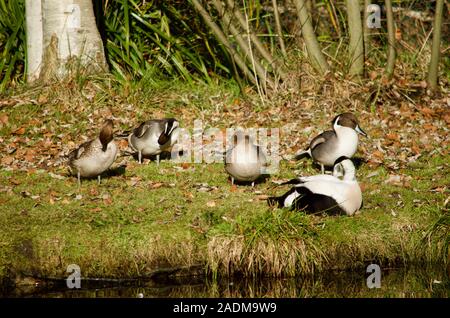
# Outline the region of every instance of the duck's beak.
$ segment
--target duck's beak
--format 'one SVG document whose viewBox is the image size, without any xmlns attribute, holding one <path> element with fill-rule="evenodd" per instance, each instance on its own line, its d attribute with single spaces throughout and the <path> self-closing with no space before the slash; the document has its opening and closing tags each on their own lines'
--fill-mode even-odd
<svg viewBox="0 0 450 318">
<path fill-rule="evenodd" d="M 355 131 L 360 134 L 366 137 L 368 136 L 367 133 L 362 130 L 358 124 L 355 128 Z"/>
</svg>

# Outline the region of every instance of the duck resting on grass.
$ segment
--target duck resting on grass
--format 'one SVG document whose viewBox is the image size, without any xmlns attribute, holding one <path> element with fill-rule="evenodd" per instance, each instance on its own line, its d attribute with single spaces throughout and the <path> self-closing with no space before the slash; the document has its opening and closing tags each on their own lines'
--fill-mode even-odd
<svg viewBox="0 0 450 318">
<path fill-rule="evenodd" d="M 250 136 L 241 132 L 234 135 L 233 138 L 233 146 L 226 152 L 225 159 L 225 170 L 230 175 L 233 186 L 235 181 L 251 182 L 253 187 L 256 179 L 262 176 L 264 167 L 267 163 L 265 155 L 260 147 L 256 145 L 251 141 Z"/>
<path fill-rule="evenodd" d="M 355 154 L 358 144 L 358 133 L 364 136 L 368 136 L 360 127 L 357 119 L 353 113 L 342 113 L 334 118 L 332 122 L 333 126 L 333 130 L 326 131 L 313 138 L 308 148 L 295 156 L 296 159 L 300 159 L 306 156 L 311 157 L 316 162 L 320 164 L 322 174 L 324 174 L 325 166 L 332 166 L 337 159 L 343 156 L 350 158 Z"/>
<path fill-rule="evenodd" d="M 101 179 L 101 174 L 105 171 L 110 168 L 116 157 L 118 149 L 113 140 L 113 121 L 108 119 L 105 122 L 98 137 L 94 139 L 84 143 L 76 149 L 69 153 L 68 157 L 69 161 L 69 166 L 72 173 L 77 175 L 79 187 L 81 184 L 81 177 L 88 178 L 98 176 L 98 182 L 100 185 Z"/>
<path fill-rule="evenodd" d="M 306 177 L 300 177 L 289 181 L 283 184 L 295 184 L 293 188 L 281 196 L 268 198 L 268 202 L 269 206 L 277 206 L 281 208 L 289 208 L 299 210 L 304 210 L 308 213 L 318 213 L 322 212 L 333 215 L 345 214 L 351 216 L 361 209 L 363 203 L 361 190 L 355 176 L 355 166 L 349 158 L 345 157 L 340 157 L 335 162 L 333 171 L 333 175 L 317 175 Z M 342 180 L 338 178 L 342 176 Z"/>
<path fill-rule="evenodd" d="M 151 156 L 156 155 L 158 166 L 160 159 L 160 154 L 164 151 L 168 151 L 177 141 L 179 133 L 179 122 L 173 118 L 167 118 L 163 119 L 157 119 L 146 121 L 142 123 L 129 134 L 128 139 L 129 146 L 138 153 L 138 160 L 141 165 L 142 161 L 142 156 Z"/>
</svg>

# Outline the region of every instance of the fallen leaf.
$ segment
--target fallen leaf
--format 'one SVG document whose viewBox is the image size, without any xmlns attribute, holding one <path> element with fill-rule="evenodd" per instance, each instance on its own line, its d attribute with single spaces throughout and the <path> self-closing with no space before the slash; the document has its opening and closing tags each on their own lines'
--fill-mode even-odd
<svg viewBox="0 0 450 318">
<path fill-rule="evenodd" d="M 399 135 L 395 133 L 388 133 L 387 135 L 386 133 L 386 138 L 390 140 L 397 141 L 399 140 Z"/>
<path fill-rule="evenodd" d="M 12 184 L 17 185 L 21 184 L 21 182 L 19 180 L 12 178 L 11 177 L 10 181 Z"/>
<path fill-rule="evenodd" d="M 215 207 L 216 206 L 216 202 L 214 201 L 208 201 L 206 205 L 209 207 Z"/>
<path fill-rule="evenodd" d="M 423 107 L 420 109 L 423 115 L 424 114 L 426 116 L 430 116 L 430 117 L 435 114 L 434 110 L 433 110 L 428 107 Z"/>
<path fill-rule="evenodd" d="M 378 150 L 376 150 L 372 152 L 372 157 L 375 157 L 376 159 L 383 160 L 384 158 L 384 154 L 380 151 Z"/>
<path fill-rule="evenodd" d="M 61 175 L 55 174 L 51 172 L 49 172 L 50 177 L 60 180 L 66 179 L 65 178 L 65 177 Z"/>
<path fill-rule="evenodd" d="M 0 117 L 0 123 L 4 125 L 7 125 L 9 120 L 8 115 L 6 114 L 1 114 Z"/>
<path fill-rule="evenodd" d="M 35 154 L 33 150 L 29 149 L 24 156 L 24 159 L 29 162 L 33 162 L 34 160 Z"/>
<path fill-rule="evenodd" d="M 128 141 L 124 139 L 122 139 L 118 141 L 119 148 L 124 149 L 128 147 Z"/>
<path fill-rule="evenodd" d="M 1 163 L 5 165 L 10 165 L 13 161 L 15 159 L 11 156 L 6 156 L 1 159 Z"/>
<path fill-rule="evenodd" d="M 38 100 L 37 100 L 39 104 L 44 104 L 48 102 L 48 97 L 46 95 L 42 94 L 38 97 Z"/>
<path fill-rule="evenodd" d="M 429 123 L 425 124 L 423 126 L 424 129 L 429 130 L 433 132 L 437 130 L 437 127 Z"/>
<path fill-rule="evenodd" d="M 401 176 L 399 175 L 389 175 L 388 179 L 385 180 L 385 183 L 397 185 L 401 185 Z"/>
<path fill-rule="evenodd" d="M 26 129 L 23 127 L 21 127 L 19 128 L 14 131 L 13 130 L 13 134 L 17 135 L 21 135 L 25 134 Z"/>
<path fill-rule="evenodd" d="M 163 183 L 158 182 L 153 184 L 149 187 L 152 189 L 157 189 L 163 186 Z"/>
</svg>

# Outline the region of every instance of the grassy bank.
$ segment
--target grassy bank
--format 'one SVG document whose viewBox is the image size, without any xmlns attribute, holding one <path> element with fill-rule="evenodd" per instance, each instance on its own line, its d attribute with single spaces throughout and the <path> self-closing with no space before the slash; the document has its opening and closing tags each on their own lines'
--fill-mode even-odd
<svg viewBox="0 0 450 318">
<path fill-rule="evenodd" d="M 294 275 L 322 270 L 359 268 L 373 262 L 385 267 L 416 263 L 441 263 L 447 260 L 442 239 L 427 233 L 448 208 L 448 187 L 450 183 L 448 145 L 448 97 L 422 95 L 413 102 L 393 98 L 393 86 L 381 87 L 346 82 L 320 83 L 296 92 L 285 92 L 262 104 L 254 93 L 240 98 L 235 85 L 210 86 L 167 83 L 148 86 L 145 82 L 119 85 L 108 80 L 91 80 L 80 83 L 67 82 L 62 85 L 13 93 L 4 98 L 0 111 L 1 124 L 0 219 L 0 274 L 4 277 L 19 274 L 44 277 L 66 277 L 67 264 L 78 264 L 84 277 L 145 277 L 162 268 L 198 266 L 202 270 L 220 274 L 242 273 L 246 275 Z M 364 207 L 356 217 L 334 217 L 314 216 L 268 207 L 264 198 L 288 190 L 270 181 L 318 173 L 308 160 L 298 162 L 282 159 L 279 172 L 266 181 L 255 186 L 231 186 L 221 164 L 180 164 L 164 160 L 158 168 L 155 162 L 139 166 L 131 157 L 119 157 L 100 186 L 93 180 L 84 180 L 79 190 L 75 178 L 68 176 L 66 167 L 57 164 L 58 158 L 98 131 L 104 117 L 114 116 L 118 130 L 127 130 L 148 117 L 176 116 L 183 126 L 192 129 L 194 119 L 202 119 L 207 127 L 225 128 L 238 125 L 246 127 L 281 127 L 280 152 L 286 158 L 306 146 L 311 137 L 329 127 L 331 119 L 341 111 L 354 111 L 371 138 L 362 140 L 358 155 L 365 160 L 356 173 L 363 189 Z M 375 101 L 366 98 L 373 89 L 379 90 Z M 326 93 L 317 94 L 324 84 Z M 122 150 L 127 145 L 120 141 Z"/>
</svg>

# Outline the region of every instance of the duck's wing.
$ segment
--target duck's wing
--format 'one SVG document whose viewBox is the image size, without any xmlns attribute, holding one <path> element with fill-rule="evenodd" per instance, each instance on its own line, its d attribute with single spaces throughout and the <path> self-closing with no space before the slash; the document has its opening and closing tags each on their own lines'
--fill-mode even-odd
<svg viewBox="0 0 450 318">
<path fill-rule="evenodd" d="M 309 149 L 312 151 L 316 147 L 330 139 L 334 138 L 336 135 L 334 131 L 330 130 L 328 131 L 326 131 L 320 134 L 314 138 L 313 139 L 310 143 Z"/>
<path fill-rule="evenodd" d="M 330 197 L 334 199 L 337 203 L 341 203 L 346 200 L 350 185 L 348 183 L 338 179 L 339 178 L 334 178 L 337 180 L 329 180 L 321 179 L 317 178 L 317 179 L 310 180 L 295 186 L 299 188 L 304 187 L 313 193 Z"/>
<path fill-rule="evenodd" d="M 76 149 L 70 152 L 68 156 L 69 160 L 72 160 L 79 159 L 82 155 L 84 153 L 91 147 L 93 140 L 85 142 Z"/>
<path fill-rule="evenodd" d="M 146 134 L 146 132 L 154 126 L 155 122 L 154 120 L 149 120 L 151 121 L 146 121 L 140 124 L 140 126 L 139 126 L 133 130 L 133 134 L 138 138 L 140 138 Z"/>
<path fill-rule="evenodd" d="M 334 176 L 330 175 L 324 175 L 318 175 L 299 177 L 290 180 L 286 182 L 281 183 L 281 185 L 292 184 L 302 184 L 308 182 L 339 182 L 340 180 Z"/>
<path fill-rule="evenodd" d="M 339 203 L 335 198 L 328 195 L 321 194 L 312 192 L 308 188 L 304 187 L 297 187 L 296 191 L 298 195 L 293 196 L 293 200 L 291 204 L 291 207 L 297 210 L 304 210 L 310 213 L 317 213 L 321 212 L 330 215 L 341 215 L 346 213 L 342 208 Z"/>
</svg>

